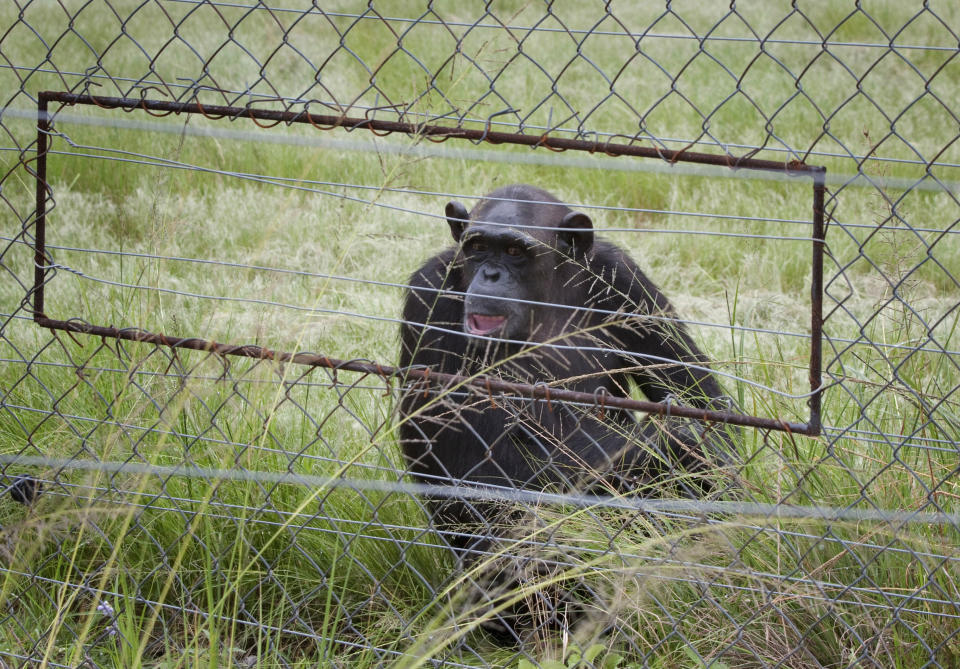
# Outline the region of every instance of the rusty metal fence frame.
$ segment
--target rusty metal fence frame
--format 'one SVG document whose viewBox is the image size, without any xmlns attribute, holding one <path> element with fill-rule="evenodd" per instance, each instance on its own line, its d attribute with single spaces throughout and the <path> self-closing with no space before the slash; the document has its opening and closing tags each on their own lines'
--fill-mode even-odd
<svg viewBox="0 0 960 669">
<path fill-rule="evenodd" d="M 809 418 L 805 424 L 779 419 L 618 397 L 603 398 L 604 404 L 614 408 L 672 415 L 706 421 L 816 436 L 820 434 L 823 282 L 825 168 L 796 161 L 784 162 L 647 147 L 608 141 L 603 143 L 501 132 L 434 125 L 313 114 L 307 109 L 300 111 L 278 111 L 160 100 L 119 98 L 62 92 L 42 91 L 38 97 L 36 180 L 35 282 L 32 291 L 34 320 L 40 327 L 197 350 L 377 374 L 386 378 L 395 376 L 447 384 L 465 384 L 489 392 L 505 392 L 523 397 L 585 403 L 595 402 L 594 395 L 541 385 L 518 384 L 490 378 L 474 379 L 421 370 L 400 370 L 388 365 L 332 359 L 323 355 L 279 352 L 252 345 L 226 345 L 196 337 L 171 337 L 164 334 L 50 318 L 44 311 L 44 293 L 47 280 L 46 231 L 46 203 L 50 189 L 47 180 L 47 138 L 56 115 L 48 110 L 51 102 L 63 105 L 92 105 L 102 109 L 141 110 L 166 114 L 200 114 L 208 118 L 248 119 L 281 124 L 301 123 L 328 130 L 336 128 L 439 138 L 438 142 L 454 138 L 501 144 L 516 144 L 558 151 L 570 150 L 719 166 L 737 169 L 765 171 L 812 179 L 812 215 L 809 379 L 810 383 Z"/>
</svg>

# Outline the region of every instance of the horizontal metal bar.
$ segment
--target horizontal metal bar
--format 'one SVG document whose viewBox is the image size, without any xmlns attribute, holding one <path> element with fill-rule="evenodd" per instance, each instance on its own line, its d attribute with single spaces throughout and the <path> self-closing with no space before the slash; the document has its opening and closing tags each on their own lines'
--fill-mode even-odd
<svg viewBox="0 0 960 669">
<path fill-rule="evenodd" d="M 229 355 L 312 366 L 419 382 L 429 386 L 442 388 L 461 387 L 475 391 L 479 395 L 502 393 L 549 402 L 554 401 L 578 403 L 595 406 L 599 409 L 620 409 L 695 419 L 710 422 L 781 431 L 799 434 L 810 434 L 810 424 L 746 415 L 733 412 L 702 409 L 690 406 L 659 403 L 609 395 L 597 395 L 540 384 L 532 385 L 505 381 L 496 377 L 482 376 L 467 377 L 437 372 L 422 368 L 402 368 L 361 360 L 341 360 L 318 354 L 306 352 L 293 353 L 274 350 L 256 345 L 233 345 L 200 338 L 173 337 L 136 328 L 121 328 L 97 326 L 78 321 L 62 321 L 36 314 L 35 322 L 42 327 L 84 334 L 166 346 L 171 348 L 204 351 L 220 355 Z"/>
<path fill-rule="evenodd" d="M 197 113 L 213 118 L 246 118 L 277 123 L 304 123 L 325 129 L 340 128 L 348 130 L 363 129 L 386 133 L 397 133 L 446 139 L 455 138 L 499 144 L 505 143 L 559 150 L 572 150 L 616 156 L 630 156 L 662 159 L 669 162 L 685 162 L 720 166 L 729 168 L 784 172 L 799 176 L 819 174 L 824 171 L 824 167 L 808 165 L 800 161 L 783 162 L 742 157 L 649 147 L 610 141 L 593 141 L 554 137 L 548 132 L 537 135 L 491 131 L 489 121 L 485 129 L 472 129 L 454 126 L 448 126 L 312 113 L 306 108 L 300 111 L 284 111 L 173 101 L 113 97 L 50 91 L 43 91 L 38 94 L 41 101 L 51 101 L 71 105 L 92 105 L 108 109 L 141 110 L 159 112 L 166 114 Z"/>
</svg>

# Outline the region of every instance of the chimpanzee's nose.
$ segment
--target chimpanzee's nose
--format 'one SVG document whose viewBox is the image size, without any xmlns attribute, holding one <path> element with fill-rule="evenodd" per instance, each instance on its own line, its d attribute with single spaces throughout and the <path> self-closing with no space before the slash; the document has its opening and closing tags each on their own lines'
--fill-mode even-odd
<svg viewBox="0 0 960 669">
<path fill-rule="evenodd" d="M 495 282 L 499 280 L 500 276 L 500 269 L 495 267 L 490 267 L 488 266 L 483 268 L 483 278 L 491 282 Z"/>
</svg>

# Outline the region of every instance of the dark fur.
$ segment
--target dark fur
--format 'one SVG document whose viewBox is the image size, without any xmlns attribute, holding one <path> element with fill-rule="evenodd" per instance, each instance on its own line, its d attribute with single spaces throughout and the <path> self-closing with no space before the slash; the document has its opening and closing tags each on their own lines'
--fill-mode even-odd
<svg viewBox="0 0 960 669">
<path fill-rule="evenodd" d="M 679 364 L 664 364 L 659 358 L 705 366 L 710 364 L 680 323 L 648 317 L 676 318 L 668 299 L 622 250 L 609 242 L 594 241 L 591 221 L 541 189 L 517 184 L 495 191 L 477 205 L 465 223 L 463 206 L 450 202 L 446 211 L 454 238 L 466 242 L 439 252 L 412 275 L 403 311 L 401 366 L 425 366 L 440 372 L 469 375 L 485 373 L 525 383 L 543 382 L 583 392 L 627 396 L 632 380 L 651 401 L 675 400 L 700 407 L 721 408 L 723 391 L 712 373 Z M 726 435 L 706 438 L 703 428 L 672 419 L 652 418 L 640 421 L 626 411 L 597 412 L 553 403 L 491 399 L 454 393 L 439 396 L 410 385 L 401 402 L 400 440 L 412 472 L 422 481 L 433 483 L 471 482 L 532 489 L 578 490 L 635 489 L 670 478 L 690 494 L 701 494 L 705 485 L 690 482 L 729 446 Z M 430 511 L 440 527 L 486 535 L 499 535 L 495 508 L 463 501 L 434 501 Z M 509 316 L 503 331 L 484 338 L 465 334 L 465 301 L 481 313 L 502 312 Z M 534 246 L 526 258 L 470 251 L 468 245 L 478 233 L 488 246 L 523 238 Z M 542 303 L 538 306 L 502 300 L 513 296 Z M 612 352 L 580 351 L 584 347 L 612 349 Z M 571 348 L 540 347 L 545 341 Z M 453 545 L 467 547 L 469 540 L 455 540 Z M 505 343 L 499 336 L 528 343 Z M 583 308 L 601 309 L 611 313 L 593 313 Z M 722 446 L 719 450 L 707 444 L 711 439 Z"/>
</svg>

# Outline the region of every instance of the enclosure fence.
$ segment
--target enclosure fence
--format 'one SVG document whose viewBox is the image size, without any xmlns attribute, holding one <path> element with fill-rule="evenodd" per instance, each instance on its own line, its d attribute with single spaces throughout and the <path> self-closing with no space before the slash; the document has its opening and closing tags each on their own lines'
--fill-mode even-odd
<svg viewBox="0 0 960 669">
<path fill-rule="evenodd" d="M 0 211 L 4 211 L 0 250 L 0 666 L 223 666 L 814 667 L 960 667 L 960 282 L 960 61 L 960 8 L 950 3 L 569 3 L 108 1 L 81 3 L 14 0 L 0 7 Z M 590 216 L 599 236 L 621 245 L 672 299 L 678 313 L 636 314 L 589 304 L 574 313 L 690 333 L 707 358 L 666 360 L 621 346 L 536 342 L 538 360 L 627 358 L 640 369 L 681 368 L 717 377 L 725 396 L 698 403 L 671 393 L 657 401 L 631 380 L 618 396 L 590 379 L 526 378 L 493 336 L 480 374 L 400 364 L 400 329 L 420 326 L 401 315 L 418 266 L 451 243 L 444 202 L 480 203 L 495 188 L 520 181 L 538 185 Z M 414 425 L 428 454 L 479 440 L 491 460 L 501 445 L 480 435 L 478 417 L 496 412 L 541 448 L 556 448 L 537 426 L 566 419 L 578 435 L 605 425 L 631 444 L 645 433 L 626 425 L 662 425 L 729 448 L 703 484 L 674 462 L 656 479 L 622 489 L 580 472 L 577 485 L 486 483 L 476 476 L 426 475 L 401 442 Z M 481 519 L 470 527 L 439 520 L 451 503 Z M 460 302 L 463 289 L 416 289 Z M 516 298 L 530 312 L 561 305 Z M 431 329 L 457 338 L 459 323 Z"/>
</svg>

